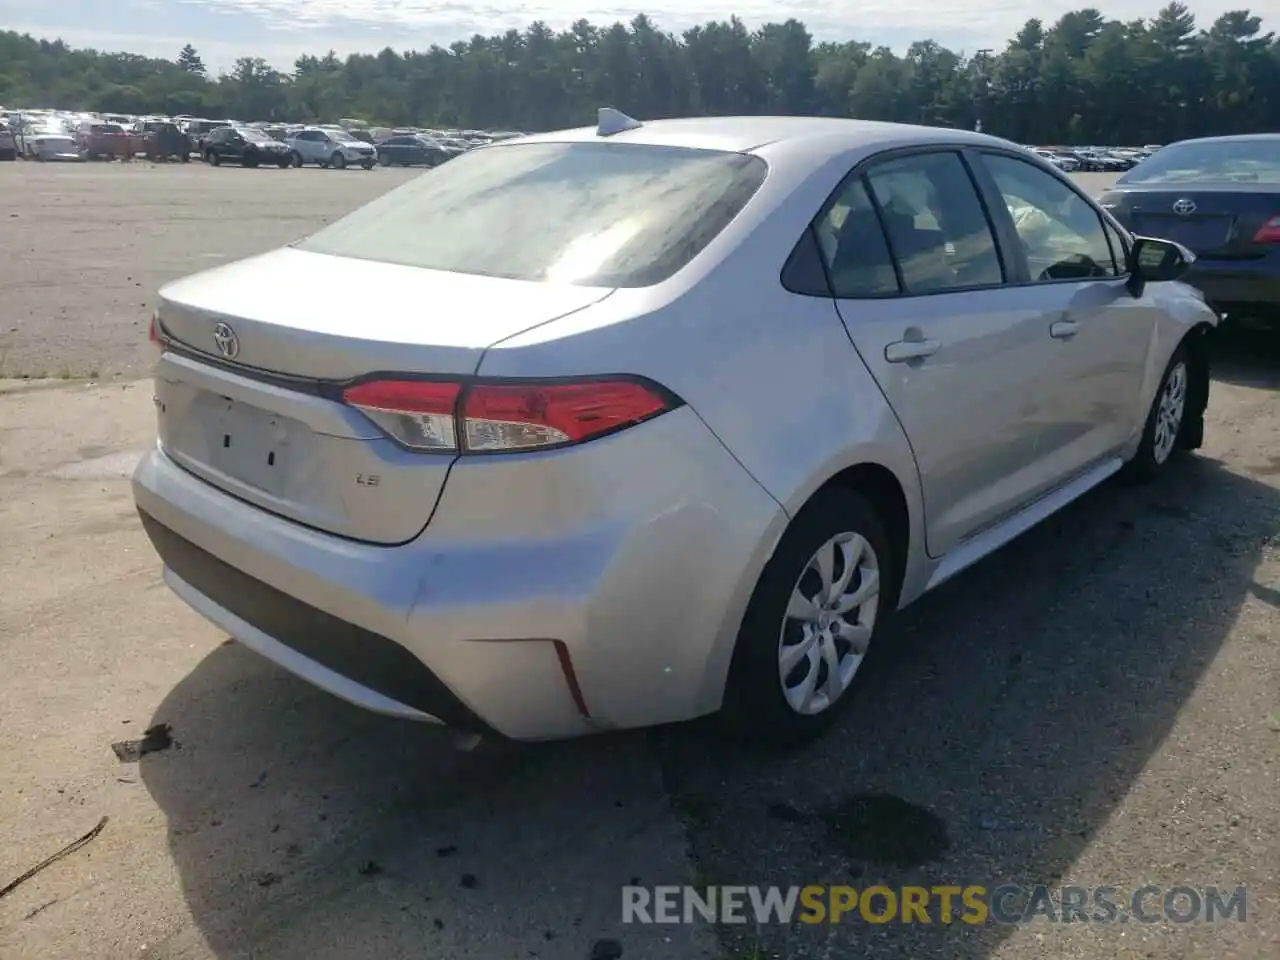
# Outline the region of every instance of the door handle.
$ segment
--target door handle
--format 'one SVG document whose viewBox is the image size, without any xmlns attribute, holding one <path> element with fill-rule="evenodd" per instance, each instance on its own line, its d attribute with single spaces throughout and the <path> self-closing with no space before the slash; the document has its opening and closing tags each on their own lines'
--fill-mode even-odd
<svg viewBox="0 0 1280 960">
<path fill-rule="evenodd" d="M 927 358 L 935 353 L 939 347 L 939 342 L 935 340 L 924 339 L 920 340 L 904 340 L 888 344 L 885 348 L 884 354 L 887 362 L 894 363 L 907 362 L 911 360 Z"/>
<path fill-rule="evenodd" d="M 1079 321 L 1063 320 L 1052 324 L 1050 328 L 1050 336 L 1056 339 L 1069 339 L 1079 332 L 1080 326 Z"/>
</svg>

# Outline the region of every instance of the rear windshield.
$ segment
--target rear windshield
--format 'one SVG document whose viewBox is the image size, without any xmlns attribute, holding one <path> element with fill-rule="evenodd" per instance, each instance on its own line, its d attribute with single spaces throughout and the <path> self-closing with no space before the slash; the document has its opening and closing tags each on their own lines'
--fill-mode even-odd
<svg viewBox="0 0 1280 960">
<path fill-rule="evenodd" d="M 593 286 L 643 287 L 668 279 L 702 250 L 740 211 L 762 183 L 767 169 L 762 159 L 738 153 L 618 143 L 511 143 L 476 149 L 414 179 L 297 244 L 308 251 L 468 274 Z"/>
<path fill-rule="evenodd" d="M 120 125 L 112 123 L 94 124 L 91 131 L 98 133 L 124 133 L 123 129 Z"/>
<path fill-rule="evenodd" d="M 1164 147 L 1120 178 L 1120 183 L 1181 183 L 1203 181 L 1262 182 L 1280 183 L 1280 137 L 1254 140 L 1194 141 Z"/>
</svg>

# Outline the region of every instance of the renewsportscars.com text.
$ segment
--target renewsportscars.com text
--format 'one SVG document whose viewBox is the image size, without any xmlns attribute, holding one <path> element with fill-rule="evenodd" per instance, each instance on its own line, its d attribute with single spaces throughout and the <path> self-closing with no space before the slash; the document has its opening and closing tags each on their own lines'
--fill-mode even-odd
<svg viewBox="0 0 1280 960">
<path fill-rule="evenodd" d="M 808 885 L 803 887 L 715 886 L 703 888 L 674 886 L 622 887 L 623 923 L 674 924 L 701 922 L 770 924 L 862 922 L 872 924 L 905 923 L 934 924 L 988 924 L 1018 925 L 1032 922 L 1143 923 L 1243 922 L 1246 918 L 1247 888 L 1231 888 L 1149 885 L 1131 889 L 1109 886 L 1090 887 L 1065 885 L 1052 891 L 1047 885 L 1002 884 L 994 887 L 979 885 L 904 886 L 899 888 Z"/>
</svg>

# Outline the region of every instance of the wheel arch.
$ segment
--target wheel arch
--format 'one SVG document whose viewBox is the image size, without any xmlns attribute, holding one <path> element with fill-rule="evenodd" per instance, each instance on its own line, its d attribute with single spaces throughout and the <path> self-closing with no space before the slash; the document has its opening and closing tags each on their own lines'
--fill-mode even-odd
<svg viewBox="0 0 1280 960">
<path fill-rule="evenodd" d="M 1188 407 L 1181 442 L 1186 449 L 1197 449 L 1203 444 L 1204 424 L 1204 414 L 1208 403 L 1211 379 L 1211 364 L 1209 352 L 1209 336 L 1214 327 L 1203 321 L 1192 327 L 1183 338 L 1182 343 L 1186 349 L 1188 361 Z"/>
<path fill-rule="evenodd" d="M 722 706 L 743 620 L 761 578 L 794 520 L 818 498 L 833 489 L 855 492 L 869 502 L 883 523 L 893 552 L 895 607 L 901 606 L 901 598 L 918 596 L 927 577 L 928 561 L 921 549 L 912 550 L 912 543 L 922 544 L 923 519 L 918 500 L 918 488 L 911 482 L 905 482 L 890 466 L 875 460 L 861 459 L 837 468 L 809 491 L 803 502 L 778 516 L 786 520 L 774 529 L 772 541 L 743 574 L 749 586 L 739 592 L 740 601 L 729 611 L 709 660 L 699 699 L 699 713 L 714 711 Z"/>
<path fill-rule="evenodd" d="M 861 462 L 845 468 L 831 477 L 815 491 L 810 500 L 822 492 L 833 488 L 857 493 L 870 502 L 884 526 L 891 550 L 895 574 L 895 606 L 897 601 L 897 593 L 904 577 L 909 559 L 912 526 L 911 513 L 906 491 L 895 473 L 884 465 L 874 462 Z"/>
</svg>

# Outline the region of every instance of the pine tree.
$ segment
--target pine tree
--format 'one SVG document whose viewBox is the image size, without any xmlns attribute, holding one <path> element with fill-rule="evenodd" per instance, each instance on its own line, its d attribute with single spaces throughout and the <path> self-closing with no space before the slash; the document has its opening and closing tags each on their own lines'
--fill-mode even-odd
<svg viewBox="0 0 1280 960">
<path fill-rule="evenodd" d="M 180 51 L 177 62 L 179 67 L 184 71 L 201 76 L 206 76 L 207 70 L 197 50 L 191 44 L 187 44 Z"/>
</svg>

